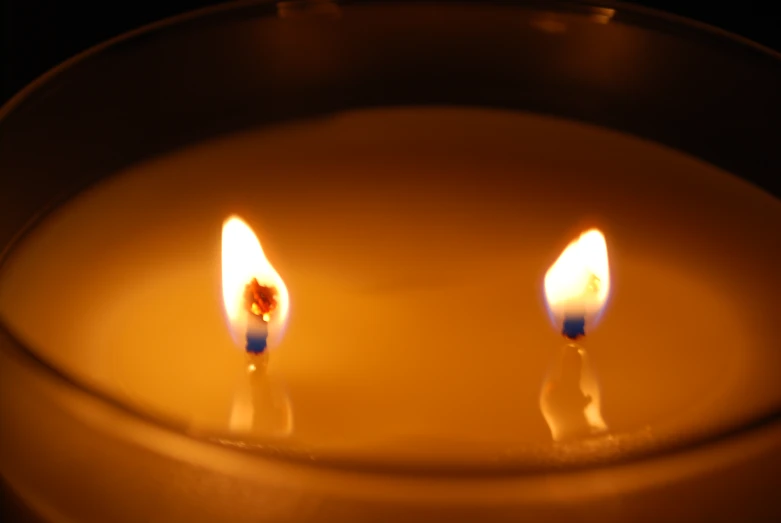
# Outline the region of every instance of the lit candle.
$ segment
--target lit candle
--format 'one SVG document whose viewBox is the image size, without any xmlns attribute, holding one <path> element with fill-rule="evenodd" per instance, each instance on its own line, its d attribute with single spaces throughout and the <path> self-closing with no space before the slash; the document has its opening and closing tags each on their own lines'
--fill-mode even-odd
<svg viewBox="0 0 781 523">
<path fill-rule="evenodd" d="M 0 112 L 0 237 L 12 243 L 0 261 L 0 474 L 44 520 L 127 523 L 467 520 L 634 521 L 653 513 L 666 520 L 710 520 L 737 513 L 751 522 L 778 488 L 768 474 L 781 466 L 781 425 L 771 423 L 781 401 L 781 351 L 777 351 L 781 210 L 777 199 L 681 150 L 746 175 L 775 172 L 780 83 L 778 57 L 712 32 L 628 8 L 606 9 L 556 5 L 542 13 L 530 6 L 409 3 L 244 2 L 159 25 L 60 68 Z M 43 217 L 12 242 L 11 237 L 43 202 L 80 176 L 105 179 Z M 603 127 L 533 115 L 534 110 Z M 731 89 L 702 89 L 708 81 Z M 669 149 L 633 137 L 661 140 Z"/>
<path fill-rule="evenodd" d="M 364 521 L 377 518 L 498 519 L 644 516 L 648 506 L 670 505 L 669 490 L 700 496 L 738 470 L 744 479 L 764 466 L 763 456 L 781 456 L 776 430 L 722 447 L 666 456 L 604 470 L 573 470 L 668 450 L 767 414 L 777 403 L 781 356 L 777 348 L 778 246 L 766 237 L 781 221 L 778 200 L 718 169 L 657 145 L 595 127 L 522 113 L 445 107 L 369 110 L 225 137 L 138 164 L 91 188 L 47 216 L 14 245 L 0 268 L 0 317 L 5 328 L 40 361 L 34 364 L 14 350 L 0 350 L 1 472 L 23 497 L 51 520 L 123 521 Z M 540 297 L 540 288 L 552 291 L 545 273 L 578 223 L 598 227 L 610 241 L 610 266 L 554 264 L 549 273 L 578 278 L 586 268 L 610 286 L 611 308 L 594 331 L 608 288 Z M 561 371 L 549 375 L 580 397 L 580 408 L 539 394 L 556 338 L 544 316 L 546 306 L 565 337 L 588 332 L 588 350 L 564 346 Z M 243 217 L 239 255 L 222 257 L 223 221 L 233 213 Z M 247 377 L 247 348 L 269 366 Z M 732 500 L 757 483 L 740 481 Z M 435 475 L 430 472 L 484 473 L 499 469 L 501 474 Z"/>
<path fill-rule="evenodd" d="M 604 309 L 609 295 L 610 283 L 609 266 L 605 239 L 600 231 L 593 229 L 585 232 L 568 246 L 545 275 L 544 282 L 545 297 L 554 325 L 560 329 L 567 342 L 554 357 L 554 364 L 544 384 L 540 397 L 540 407 L 555 441 L 563 441 L 592 436 L 606 431 L 607 427 L 602 417 L 599 384 L 585 349 L 576 340 L 586 335 L 586 326 L 591 329 Z"/>
<path fill-rule="evenodd" d="M 17 246 L 0 274 L 0 315 L 14 333 L 50 364 L 128 405 L 189 427 L 193 432 L 247 445 L 265 445 L 327 461 L 468 463 L 477 466 L 500 455 L 535 466 L 555 458 L 549 428 L 539 408 L 539 390 L 556 338 L 544 314 L 547 306 L 560 332 L 567 312 L 551 293 L 548 302 L 539 293 L 557 272 L 570 258 L 560 245 L 584 219 L 598 226 L 611 241 L 610 274 L 595 273 L 610 285 L 611 307 L 592 331 L 608 286 L 603 286 L 595 301 L 582 302 L 591 363 L 599 370 L 602 414 L 612 433 L 626 439 L 641 431 L 634 453 L 669 437 L 698 434 L 765 407 L 778 364 L 772 342 L 775 295 L 767 284 L 776 266 L 763 237 L 743 234 L 779 218 L 770 197 L 712 168 L 645 142 L 585 126 L 530 115 L 458 109 L 360 111 L 322 121 L 235 136 L 141 165 L 89 190 L 53 214 Z M 246 283 L 273 260 L 272 283 L 288 291 L 296 310 L 269 331 L 268 379 L 279 383 L 277 429 L 235 432 L 230 424 L 246 363 L 240 312 Z M 222 259 L 222 222 L 235 212 L 256 232 L 242 228 L 250 254 Z M 56 287 L 60 310 L 43 318 L 41 308 Z M 228 272 L 236 278 L 223 285 L 226 264 L 247 262 L 247 268 Z M 622 186 L 614 173 L 633 172 L 633 186 Z M 471 151 L 456 151 L 458 143 L 471 143 Z M 345 145 L 360 143 L 361 156 Z M 572 154 L 551 156 L 561 146 Z M 426 137 L 426 151 L 414 148 Z M 571 183 L 588 176 L 588 185 Z M 290 154 L 304 147 L 309 155 Z"/>
</svg>

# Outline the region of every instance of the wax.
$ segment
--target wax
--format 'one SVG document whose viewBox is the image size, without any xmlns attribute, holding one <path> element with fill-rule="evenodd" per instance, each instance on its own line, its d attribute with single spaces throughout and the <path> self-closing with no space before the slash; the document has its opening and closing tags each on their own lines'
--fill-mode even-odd
<svg viewBox="0 0 781 523">
<path fill-rule="evenodd" d="M 681 153 L 611 131 L 529 114 L 455 108 L 401 109 L 352 112 L 226 137 L 138 165 L 90 189 L 47 217 L 16 249 L 0 273 L 0 315 L 11 330 L 45 361 L 126 405 L 244 445 L 270 441 L 282 451 L 358 462 L 468 464 L 476 466 L 509 455 L 520 461 L 553 461 L 559 455 L 538 404 L 546 370 L 564 344 L 559 329 L 549 321 L 542 294 L 542 277 L 567 244 L 583 230 L 597 225 L 607 238 L 612 280 L 611 296 L 600 324 L 581 341 L 599 380 L 602 414 L 611 434 L 647 445 L 707 433 L 763 413 L 780 400 L 781 357 L 775 341 L 778 241 L 762 234 L 781 220 L 778 202 L 746 183 Z M 268 372 L 290 403 L 290 431 L 231 432 L 230 416 L 246 355 L 232 342 L 220 301 L 220 228 L 225 217 L 239 213 L 255 230 L 269 259 L 286 283 L 292 299 L 284 340 L 270 351 Z"/>
</svg>

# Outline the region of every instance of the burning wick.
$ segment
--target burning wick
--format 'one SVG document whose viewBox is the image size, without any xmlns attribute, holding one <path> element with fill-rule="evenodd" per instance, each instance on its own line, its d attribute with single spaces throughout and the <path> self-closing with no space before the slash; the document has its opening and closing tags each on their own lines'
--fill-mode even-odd
<svg viewBox="0 0 781 523">
<path fill-rule="evenodd" d="M 271 286 L 262 285 L 254 278 L 246 287 L 244 296 L 246 309 L 249 314 L 248 321 L 246 348 L 247 352 L 253 354 L 263 353 L 267 349 L 268 325 L 272 313 L 277 309 L 277 290 Z"/>
</svg>

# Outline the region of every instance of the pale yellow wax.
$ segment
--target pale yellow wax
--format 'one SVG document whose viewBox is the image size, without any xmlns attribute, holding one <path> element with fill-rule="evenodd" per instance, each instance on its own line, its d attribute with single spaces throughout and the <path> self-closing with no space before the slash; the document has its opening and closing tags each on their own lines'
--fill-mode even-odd
<svg viewBox="0 0 781 523">
<path fill-rule="evenodd" d="M 607 238 L 613 285 L 607 312 L 583 342 L 600 380 L 602 415 L 612 435 L 642 433 L 649 442 L 707 431 L 763 413 L 780 400 L 781 356 L 776 337 L 779 240 L 766 233 L 781 226 L 781 207 L 772 197 L 713 167 L 663 147 L 603 129 L 529 114 L 454 108 L 365 110 L 226 137 L 133 167 L 82 194 L 50 216 L 21 243 L 0 273 L 0 315 L 14 333 L 51 364 L 132 406 L 181 421 L 198 430 L 226 432 L 245 355 L 231 343 L 220 304 L 220 228 L 227 215 L 238 213 L 253 227 L 291 294 L 291 314 L 284 341 L 270 353 L 269 374 L 284 389 L 293 417 L 292 429 L 274 445 L 321 455 L 398 461 L 424 459 L 465 462 L 544 452 L 552 437 L 538 406 L 542 380 L 564 342 L 548 318 L 542 296 L 542 277 L 564 247 L 585 228 L 598 226 Z M 268 434 L 234 435 L 245 443 Z"/>
</svg>

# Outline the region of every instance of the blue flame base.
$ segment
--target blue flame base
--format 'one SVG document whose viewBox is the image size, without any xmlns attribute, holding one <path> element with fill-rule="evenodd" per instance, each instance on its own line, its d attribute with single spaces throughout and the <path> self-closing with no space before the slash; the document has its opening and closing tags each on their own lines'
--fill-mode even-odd
<svg viewBox="0 0 781 523">
<path fill-rule="evenodd" d="M 267 336 L 251 336 L 247 335 L 246 351 L 251 354 L 261 354 L 266 350 L 267 346 Z"/>
<path fill-rule="evenodd" d="M 574 340 L 585 335 L 585 316 L 567 316 L 564 320 L 562 330 L 562 334 L 567 338 Z"/>
</svg>

